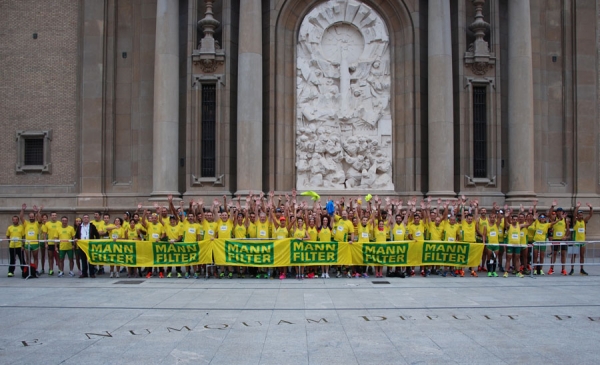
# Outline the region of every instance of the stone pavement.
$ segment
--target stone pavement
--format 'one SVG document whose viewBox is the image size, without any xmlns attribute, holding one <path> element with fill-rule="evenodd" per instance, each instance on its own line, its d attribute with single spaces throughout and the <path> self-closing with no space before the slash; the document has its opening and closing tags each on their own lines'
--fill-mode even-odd
<svg viewBox="0 0 600 365">
<path fill-rule="evenodd" d="M 551 363 L 598 363 L 598 344 L 600 340 L 600 267 L 586 267 L 590 277 L 554 275 L 536 278 L 457 278 L 431 277 L 368 279 L 314 279 L 296 280 L 236 279 L 228 280 L 142 279 L 133 284 L 125 284 L 133 279 L 109 279 L 106 274 L 95 279 L 62 278 L 43 276 L 37 279 L 6 278 L 6 268 L 2 267 L 0 282 L 0 364 L 204 364 L 339 364 L 460 363 L 464 364 Z M 390 284 L 375 284 L 385 280 Z"/>
</svg>

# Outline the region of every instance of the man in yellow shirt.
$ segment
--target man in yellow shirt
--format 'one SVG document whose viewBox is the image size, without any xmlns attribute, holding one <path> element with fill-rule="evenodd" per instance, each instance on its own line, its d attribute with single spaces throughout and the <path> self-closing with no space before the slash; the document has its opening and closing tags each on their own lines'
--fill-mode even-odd
<svg viewBox="0 0 600 365">
<path fill-rule="evenodd" d="M 593 213 L 593 209 L 591 203 L 585 203 L 589 208 L 589 212 L 586 218 L 583 215 L 583 211 L 580 210 L 581 204 L 582 203 L 578 202 L 576 208 L 577 214 L 576 212 L 575 220 L 573 224 L 573 232 L 574 236 L 572 240 L 580 243 L 576 244 L 576 248 L 579 248 L 580 258 L 580 275 L 587 276 L 588 274 L 584 269 L 585 255 L 586 247 L 584 242 L 586 241 L 586 232 L 587 224 L 592 217 Z M 573 254 L 571 257 L 571 270 L 569 275 L 573 275 L 574 271 L 574 264 L 577 254 Z"/>
<path fill-rule="evenodd" d="M 22 240 L 24 236 L 24 228 L 19 222 L 19 216 L 12 216 L 12 223 L 7 229 L 6 234 L 6 238 L 10 241 L 9 246 L 9 253 L 10 259 L 9 263 L 10 265 L 8 271 L 8 277 L 13 277 L 15 268 L 16 258 L 17 256 L 19 260 L 22 271 L 25 263 L 22 248 Z"/>
<path fill-rule="evenodd" d="M 38 210 L 36 206 L 33 207 L 33 212 L 28 213 L 28 220 L 25 219 L 25 215 L 24 213 L 27 207 L 24 203 L 20 215 L 20 220 L 24 228 L 25 244 L 25 252 L 27 255 L 27 261 L 34 264 L 36 269 L 38 268 L 38 263 L 39 241 L 41 230 L 41 218 Z"/>
<path fill-rule="evenodd" d="M 61 219 L 61 226 L 58 230 L 59 248 L 59 259 L 58 264 L 59 270 L 58 277 L 64 276 L 64 260 L 67 255 L 69 259 L 70 269 L 69 274 L 72 278 L 74 276 L 73 269 L 74 264 L 73 255 L 73 246 L 72 242 L 75 237 L 75 230 L 73 227 L 68 225 L 68 218 L 64 215 Z"/>
<path fill-rule="evenodd" d="M 43 235 L 45 240 L 46 240 L 45 245 L 47 249 L 48 254 L 48 258 L 49 270 L 48 275 L 53 275 L 53 271 L 55 259 L 58 261 L 58 252 L 55 245 L 56 241 L 58 238 L 58 230 L 61 226 L 61 222 L 57 220 L 57 212 L 51 212 L 50 216 L 50 220 L 46 222 L 42 228 Z"/>
</svg>

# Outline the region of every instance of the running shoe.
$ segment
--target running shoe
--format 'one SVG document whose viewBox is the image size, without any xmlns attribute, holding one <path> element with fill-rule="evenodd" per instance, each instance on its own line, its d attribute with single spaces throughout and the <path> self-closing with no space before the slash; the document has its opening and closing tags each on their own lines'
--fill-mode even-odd
<svg viewBox="0 0 600 365">
<path fill-rule="evenodd" d="M 280 280 L 284 280 L 286 277 L 284 273 L 282 273 L 279 277 Z"/>
<path fill-rule="evenodd" d="M 588 273 L 583 269 L 580 270 L 580 275 L 584 276 L 588 276 Z"/>
<path fill-rule="evenodd" d="M 171 278 L 172 277 L 172 273 L 170 271 L 167 275 L 167 278 Z"/>
<path fill-rule="evenodd" d="M 477 273 L 473 270 L 471 270 L 471 276 L 476 277 L 478 277 Z"/>
<path fill-rule="evenodd" d="M 336 278 L 341 278 L 342 276 L 341 272 L 338 271 L 336 274 Z"/>
<path fill-rule="evenodd" d="M 164 278 L 164 276 L 163 272 L 159 272 L 159 278 L 162 278 L 160 279 Z"/>
<path fill-rule="evenodd" d="M 541 276 L 545 275 L 544 271 L 543 270 L 539 270 L 539 275 L 543 275 Z"/>
<path fill-rule="evenodd" d="M 487 275 L 488 277 L 492 277 L 493 276 L 492 272 L 488 272 Z"/>
<path fill-rule="evenodd" d="M 574 268 L 571 268 L 571 269 L 568 275 L 572 276 L 574 273 Z"/>
<path fill-rule="evenodd" d="M 509 275 L 507 271 L 506 271 L 503 276 L 504 278 L 508 278 Z"/>
<path fill-rule="evenodd" d="M 459 271 L 460 277 L 464 277 L 464 270 L 461 270 Z"/>
<path fill-rule="evenodd" d="M 199 277 L 199 276 L 198 272 L 196 272 L 195 271 L 194 276 L 197 280 Z"/>
<path fill-rule="evenodd" d="M 111 272 L 110 273 L 109 277 L 112 278 L 113 278 L 114 274 L 115 273 Z M 59 272 L 59 276 L 58 274 L 59 277 L 62 276 L 62 273 Z"/>
<path fill-rule="evenodd" d="M 431 270 L 425 270 L 425 277 L 429 277 L 431 272 L 429 271 Z"/>
<path fill-rule="evenodd" d="M 53 270 L 49 270 L 48 275 L 51 276 L 55 273 L 54 272 Z"/>
<path fill-rule="evenodd" d="M 233 278 L 233 274 L 231 271 L 228 275 L 229 279 L 232 279 Z"/>
<path fill-rule="evenodd" d="M 63 277 L 64 276 L 64 272 L 60 271 L 59 272 L 57 276 L 59 277 Z M 112 274 L 111 272 L 111 276 L 112 278 Z"/>
<path fill-rule="evenodd" d="M 369 278 L 369 276 L 366 272 L 364 273 L 363 273 L 362 277 L 365 278 Z"/>
<path fill-rule="evenodd" d="M 441 275 L 442 277 L 446 277 L 447 275 L 447 271 L 443 271 Z"/>
<path fill-rule="evenodd" d="M 347 272 L 346 276 L 348 277 L 346 278 L 352 278 L 353 277 L 351 273 L 352 272 Z"/>
<path fill-rule="evenodd" d="M 7 276 L 9 277 L 13 277 L 15 275 L 11 272 L 9 272 Z"/>
<path fill-rule="evenodd" d="M 497 271 L 496 273 L 495 271 L 492 273 L 494 277 L 498 277 Z"/>
<path fill-rule="evenodd" d="M 152 272 L 150 271 L 146 274 L 146 278 L 148 279 L 152 277 Z"/>
<path fill-rule="evenodd" d="M 326 273 L 325 276 L 325 278 L 329 279 L 330 277 L 328 273 Z"/>
<path fill-rule="evenodd" d="M 356 278 L 360 278 L 361 276 L 361 274 L 357 272 L 357 273 L 354 274 L 355 279 Z"/>
<path fill-rule="evenodd" d="M 182 277 L 181 273 L 177 273 L 177 278 L 181 278 Z"/>
<path fill-rule="evenodd" d="M 554 269 L 552 268 L 550 268 L 548 272 L 548 275 L 552 275 L 554 273 Z"/>
<path fill-rule="evenodd" d="M 119 278 L 120 276 L 119 272 L 116 272 L 115 275 L 116 278 Z"/>
<path fill-rule="evenodd" d="M 219 278 L 223 278 L 224 277 L 224 273 L 222 271 L 219 275 Z"/>
<path fill-rule="evenodd" d="M 69 275 L 70 277 L 74 277 L 76 275 L 71 271 L 70 270 Z"/>
<path fill-rule="evenodd" d="M 562 270 L 561 271 L 561 275 L 566 276 L 567 276 L 567 273 L 565 269 L 564 269 Z"/>
<path fill-rule="evenodd" d="M 516 276 L 520 278 L 523 278 L 524 276 L 521 272 L 517 272 Z"/>
</svg>

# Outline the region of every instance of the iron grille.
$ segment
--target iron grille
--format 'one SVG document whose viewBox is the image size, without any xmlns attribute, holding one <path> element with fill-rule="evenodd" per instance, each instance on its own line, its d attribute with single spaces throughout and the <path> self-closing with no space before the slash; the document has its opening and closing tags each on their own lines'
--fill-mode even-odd
<svg viewBox="0 0 600 365">
<path fill-rule="evenodd" d="M 474 177 L 479 178 L 483 178 L 487 177 L 487 102 L 486 87 L 477 86 L 473 88 L 473 148 L 474 154 L 473 158 L 474 166 Z"/>
<path fill-rule="evenodd" d="M 212 177 L 216 176 L 216 92 L 216 88 L 214 84 L 206 84 L 202 86 L 202 109 L 201 132 L 201 177 Z"/>
<path fill-rule="evenodd" d="M 44 164 L 44 138 L 25 138 L 24 141 L 24 165 L 35 166 L 39 166 Z"/>
</svg>

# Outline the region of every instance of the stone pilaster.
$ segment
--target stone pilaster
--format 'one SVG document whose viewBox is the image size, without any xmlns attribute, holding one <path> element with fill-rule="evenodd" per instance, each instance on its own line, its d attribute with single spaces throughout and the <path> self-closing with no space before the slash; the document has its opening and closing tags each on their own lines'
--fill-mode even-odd
<svg viewBox="0 0 600 365">
<path fill-rule="evenodd" d="M 157 0 L 154 82 L 153 151 L 153 190 L 152 195 L 154 199 L 160 199 L 169 194 L 179 195 L 178 188 L 178 161 L 179 77 L 179 41 L 178 37 L 179 27 L 179 5 L 177 0 Z"/>
<path fill-rule="evenodd" d="M 429 190 L 428 195 L 432 196 L 447 197 L 455 196 L 454 185 L 453 95 L 452 84 L 452 53 L 450 7 L 449 0 L 430 0 L 428 10 L 428 145 L 428 180 Z"/>
<path fill-rule="evenodd" d="M 239 37 L 238 71 L 237 120 L 237 190 L 241 193 L 251 190 L 258 191 L 262 189 L 262 107 L 262 21 L 261 0 L 245 0 L 240 2 Z"/>
<path fill-rule="evenodd" d="M 535 196 L 534 187 L 534 119 L 532 51 L 530 5 L 530 0 L 509 0 L 508 5 L 508 139 L 509 146 L 508 167 L 509 183 L 507 196 L 508 200 L 515 201 L 529 200 Z"/>
</svg>

